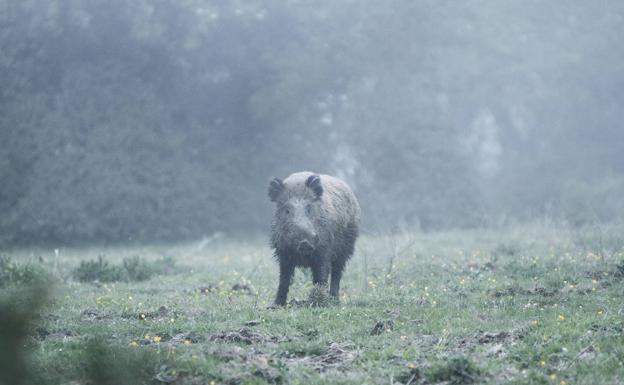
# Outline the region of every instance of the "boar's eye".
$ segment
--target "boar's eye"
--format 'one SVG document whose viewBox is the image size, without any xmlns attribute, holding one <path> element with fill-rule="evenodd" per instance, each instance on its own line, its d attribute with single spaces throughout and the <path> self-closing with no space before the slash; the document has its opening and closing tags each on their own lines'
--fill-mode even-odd
<svg viewBox="0 0 624 385">
<path fill-rule="evenodd" d="M 286 215 L 289 215 L 290 213 L 290 208 L 287 206 L 285 206 L 283 210 Z"/>
</svg>

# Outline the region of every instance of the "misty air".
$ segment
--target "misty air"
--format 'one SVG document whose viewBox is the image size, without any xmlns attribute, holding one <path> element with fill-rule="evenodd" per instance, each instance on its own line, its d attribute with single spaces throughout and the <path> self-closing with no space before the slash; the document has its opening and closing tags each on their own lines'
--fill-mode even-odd
<svg viewBox="0 0 624 385">
<path fill-rule="evenodd" d="M 624 384 L 624 34 L 624 2 L 492 0 L 302 1 L 0 0 L 0 385 L 215 384 L 558 384 Z"/>
</svg>

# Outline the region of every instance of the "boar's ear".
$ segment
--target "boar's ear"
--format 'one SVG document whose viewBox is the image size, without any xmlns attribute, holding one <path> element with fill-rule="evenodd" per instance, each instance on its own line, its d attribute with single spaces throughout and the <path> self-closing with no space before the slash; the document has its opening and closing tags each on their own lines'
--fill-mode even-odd
<svg viewBox="0 0 624 385">
<path fill-rule="evenodd" d="M 305 185 L 313 191 L 317 199 L 321 197 L 323 193 L 323 189 L 319 175 L 314 174 L 307 178 Z"/>
<path fill-rule="evenodd" d="M 282 181 L 278 178 L 275 178 L 270 181 L 268 189 L 268 193 L 269 197 L 272 202 L 276 202 L 279 196 L 282 192 L 284 189 L 284 185 Z"/>
</svg>

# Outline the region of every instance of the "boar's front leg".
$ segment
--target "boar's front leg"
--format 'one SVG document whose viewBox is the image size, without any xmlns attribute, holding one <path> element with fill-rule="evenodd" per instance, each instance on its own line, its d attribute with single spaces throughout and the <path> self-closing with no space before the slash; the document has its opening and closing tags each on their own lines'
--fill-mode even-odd
<svg viewBox="0 0 624 385">
<path fill-rule="evenodd" d="M 311 266 L 312 273 L 313 279 L 313 283 L 318 286 L 326 287 L 328 282 L 330 266 L 326 258 L 321 257 L 319 258 L 315 258 L 314 262 Z"/>
<path fill-rule="evenodd" d="M 345 265 L 345 257 L 332 261 L 331 274 L 330 295 L 336 299 L 338 299 L 339 295 L 340 282 Z"/>
<path fill-rule="evenodd" d="M 279 284 L 275 301 L 274 305 L 281 306 L 285 306 L 288 292 L 294 273 L 295 268 L 294 264 L 287 260 L 287 258 L 280 258 L 280 277 Z"/>
</svg>

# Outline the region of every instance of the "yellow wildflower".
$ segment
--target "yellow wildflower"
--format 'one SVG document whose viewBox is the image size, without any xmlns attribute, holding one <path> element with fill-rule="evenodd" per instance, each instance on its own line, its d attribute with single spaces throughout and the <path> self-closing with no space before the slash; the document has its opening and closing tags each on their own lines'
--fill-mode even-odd
<svg viewBox="0 0 624 385">
<path fill-rule="evenodd" d="M 159 336 L 154 336 L 153 339 L 154 342 L 157 343 L 161 342 L 161 337 Z"/>
</svg>

